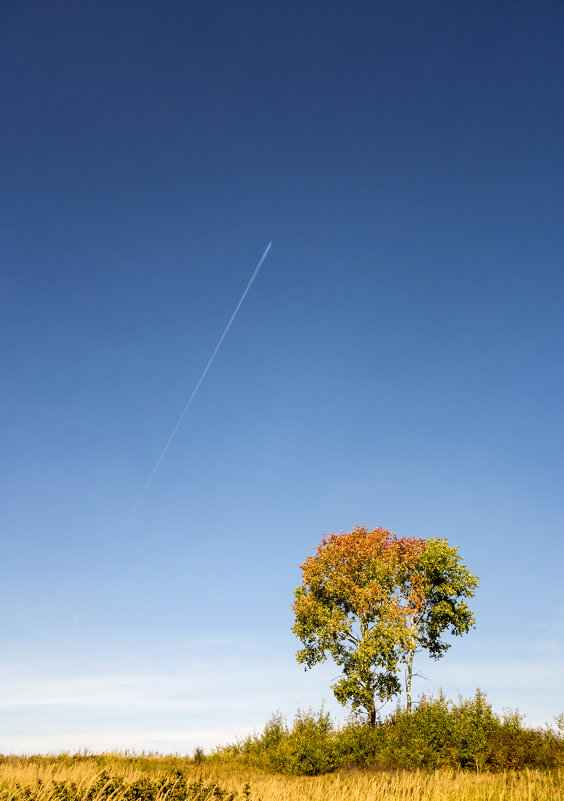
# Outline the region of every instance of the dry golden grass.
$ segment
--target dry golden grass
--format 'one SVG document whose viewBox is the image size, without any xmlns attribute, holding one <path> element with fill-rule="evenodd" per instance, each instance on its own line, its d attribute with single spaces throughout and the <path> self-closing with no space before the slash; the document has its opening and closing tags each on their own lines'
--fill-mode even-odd
<svg viewBox="0 0 564 801">
<path fill-rule="evenodd" d="M 250 784 L 253 798 L 265 801 L 501 801 L 558 801 L 563 798 L 564 772 L 550 774 L 537 771 L 527 771 L 517 774 L 476 774 L 439 771 L 431 773 L 417 772 L 374 772 L 353 770 L 316 777 L 292 777 L 254 773 L 214 772 L 214 779 L 231 790 L 237 790 L 246 780 Z"/>
<path fill-rule="evenodd" d="M 180 767 L 191 780 L 213 781 L 242 797 L 242 787 L 248 783 L 253 801 L 360 801 L 564 801 L 564 771 L 545 772 L 530 770 L 497 774 L 456 773 L 451 771 L 423 772 L 372 772 L 364 770 L 341 771 L 319 777 L 293 777 L 242 770 L 215 764 L 197 766 L 185 759 L 149 757 L 140 760 L 115 756 L 104 760 L 103 767 L 110 776 L 122 776 L 128 784 L 145 776 L 157 779 L 171 774 L 171 770 Z M 49 801 L 52 793 L 52 781 L 74 782 L 79 790 L 93 786 L 102 771 L 100 760 L 93 757 L 82 760 L 32 759 L 9 758 L 0 763 L 0 786 L 3 790 L 2 797 L 7 799 L 18 783 L 20 787 L 36 785 L 37 778 L 45 784 L 40 795 L 41 801 Z M 121 801 L 118 792 L 112 801 Z"/>
</svg>

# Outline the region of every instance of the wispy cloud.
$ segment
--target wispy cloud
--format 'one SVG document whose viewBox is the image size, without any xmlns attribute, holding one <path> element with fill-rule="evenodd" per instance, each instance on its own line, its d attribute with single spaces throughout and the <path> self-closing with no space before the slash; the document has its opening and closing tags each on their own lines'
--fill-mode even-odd
<svg viewBox="0 0 564 801">
<path fill-rule="evenodd" d="M 3 721 L 0 749 L 3 753 L 92 749 L 126 749 L 190 752 L 197 744 L 209 748 L 261 727 L 273 710 L 280 709 L 291 716 L 300 704 L 306 707 L 312 688 L 318 687 L 319 695 L 312 703 L 318 705 L 320 696 L 330 694 L 324 671 L 317 672 L 304 681 L 303 669 L 294 662 L 292 652 L 283 659 L 253 647 L 232 649 L 221 643 L 202 642 L 209 658 L 187 661 L 185 652 L 180 649 L 176 662 L 172 661 L 166 671 L 153 669 L 139 660 L 137 670 L 128 657 L 126 664 L 97 666 L 95 671 L 79 666 L 72 669 L 64 658 L 59 673 L 52 658 L 47 666 L 39 660 L 13 658 L 0 668 L 0 709 Z"/>
<path fill-rule="evenodd" d="M 13 654 L 0 668 L 0 709 L 3 721 L 0 750 L 5 753 L 53 752 L 86 748 L 93 750 L 128 749 L 188 753 L 198 744 L 208 749 L 262 727 L 270 714 L 278 709 L 291 718 L 298 705 L 318 708 L 323 700 L 339 720 L 347 714 L 334 702 L 330 686 L 339 671 L 330 662 L 305 673 L 285 646 L 272 649 L 220 639 L 203 639 L 184 642 L 175 655 L 151 664 L 151 652 L 109 656 L 108 662 L 90 665 L 87 656 L 78 665 L 61 652 Z M 417 680 L 416 691 L 433 694 L 441 688 L 453 699 L 459 691 L 467 697 L 479 686 L 499 713 L 505 706 L 519 707 L 531 725 L 543 724 L 564 708 L 562 684 L 563 645 L 547 636 L 526 644 L 504 643 L 504 652 L 493 644 L 491 649 L 454 648 L 440 661 L 420 659 L 416 667 L 426 678 Z"/>
</svg>

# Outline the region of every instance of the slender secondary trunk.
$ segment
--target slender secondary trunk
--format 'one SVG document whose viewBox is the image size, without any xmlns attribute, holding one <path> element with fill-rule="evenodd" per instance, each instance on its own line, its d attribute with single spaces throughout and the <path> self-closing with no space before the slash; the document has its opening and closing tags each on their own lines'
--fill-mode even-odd
<svg viewBox="0 0 564 801">
<path fill-rule="evenodd" d="M 408 714 L 411 714 L 412 710 L 412 701 L 411 694 L 412 682 L 413 664 L 415 649 L 412 649 L 409 653 L 407 664 L 406 679 L 406 705 Z"/>
</svg>

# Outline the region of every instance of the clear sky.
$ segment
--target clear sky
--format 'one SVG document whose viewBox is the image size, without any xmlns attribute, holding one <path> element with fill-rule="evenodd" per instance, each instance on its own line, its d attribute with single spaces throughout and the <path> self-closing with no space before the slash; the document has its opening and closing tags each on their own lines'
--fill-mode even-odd
<svg viewBox="0 0 564 801">
<path fill-rule="evenodd" d="M 291 605 L 301 563 L 326 533 L 381 525 L 403 536 L 447 538 L 482 581 L 473 605 L 478 624 L 437 663 L 420 659 L 417 692 L 486 692 L 496 710 L 517 706 L 535 726 L 564 711 L 563 468 L 563 309 L 564 6 L 554 0 L 299 2 L 99 0 L 6 3 L 0 8 L 1 206 L 1 581 L 0 752 L 124 748 L 187 752 L 245 735 L 279 709 L 286 714 L 323 702 L 343 720 L 330 689 L 334 665 L 306 672 L 296 664 Z M 149 489 L 128 526 L 124 524 L 269 241 L 273 246 Z"/>
</svg>

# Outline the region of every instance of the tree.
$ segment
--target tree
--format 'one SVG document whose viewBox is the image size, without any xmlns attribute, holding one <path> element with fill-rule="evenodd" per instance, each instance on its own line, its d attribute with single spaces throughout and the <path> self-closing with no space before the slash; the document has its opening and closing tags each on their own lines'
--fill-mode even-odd
<svg viewBox="0 0 564 801">
<path fill-rule="evenodd" d="M 439 658 L 448 647 L 439 637 L 450 626 L 452 633 L 463 633 L 474 621 L 467 607 L 456 599 L 471 594 L 478 581 L 468 572 L 465 585 L 456 551 L 443 540 L 400 538 L 380 527 L 370 532 L 363 526 L 346 533 L 328 535 L 302 565 L 303 579 L 295 593 L 293 630 L 304 646 L 297 653 L 297 660 L 308 668 L 331 657 L 343 673 L 332 686 L 336 698 L 341 704 L 351 703 L 353 710 L 365 709 L 371 726 L 376 722 L 376 699 L 385 702 L 401 691 L 397 673 L 402 663 L 407 665 L 406 688 L 411 709 L 411 681 L 414 655 L 419 647 L 428 648 L 432 656 Z"/>
<path fill-rule="evenodd" d="M 331 686 L 337 699 L 342 704 L 351 703 L 353 710 L 366 709 L 370 724 L 374 726 L 376 718 L 376 698 L 387 701 L 401 690 L 397 675 L 400 658 L 411 645 L 410 635 L 399 602 L 399 590 L 403 587 L 403 598 L 416 591 L 415 584 L 409 586 L 405 577 L 411 574 L 408 567 L 415 568 L 424 543 L 420 540 L 400 540 L 388 531 L 380 528 L 369 531 L 364 527 L 355 527 L 351 532 L 331 535 L 323 539 L 314 556 L 309 556 L 301 566 L 303 573 L 302 585 L 296 589 L 294 606 L 295 620 L 293 630 L 304 646 L 297 654 L 297 661 L 305 664 L 307 669 L 331 656 L 344 674 Z"/>
<path fill-rule="evenodd" d="M 409 632 L 408 645 L 404 658 L 406 665 L 406 710 L 411 713 L 412 703 L 411 694 L 414 656 L 418 650 L 425 649 L 433 659 L 441 658 L 451 645 L 442 639 L 445 632 L 458 636 L 468 632 L 475 623 L 475 619 L 465 600 L 474 596 L 479 581 L 463 563 L 457 552 L 457 548 L 449 546 L 447 540 L 435 538 L 426 541 L 414 570 L 406 569 L 405 580 L 403 585 L 405 620 Z"/>
</svg>

